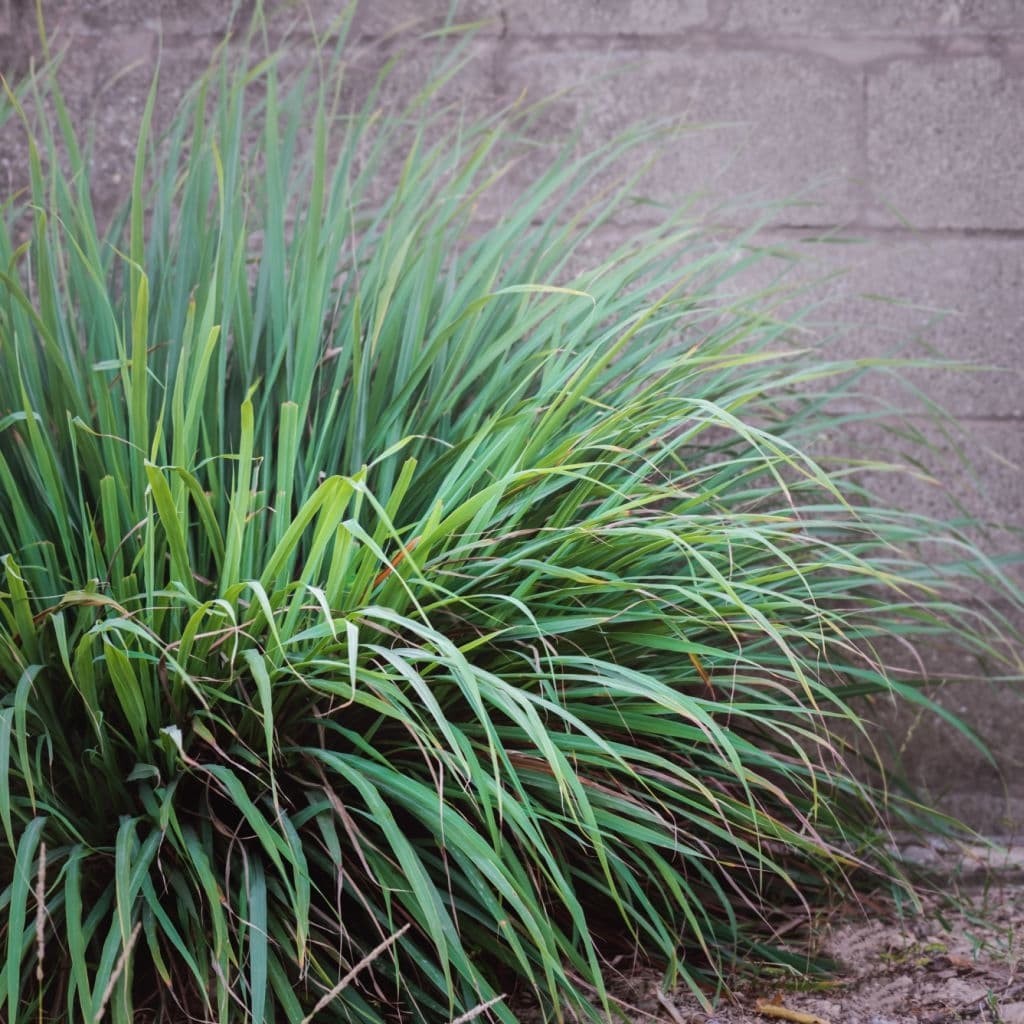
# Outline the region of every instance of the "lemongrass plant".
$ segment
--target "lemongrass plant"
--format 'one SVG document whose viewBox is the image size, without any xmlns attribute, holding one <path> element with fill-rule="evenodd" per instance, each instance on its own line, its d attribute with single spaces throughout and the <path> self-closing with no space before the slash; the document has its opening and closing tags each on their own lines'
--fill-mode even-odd
<svg viewBox="0 0 1024 1024">
<path fill-rule="evenodd" d="M 819 465 L 806 451 L 818 434 L 856 418 L 842 403 L 867 369 L 793 348 L 791 323 L 722 293 L 757 253 L 745 237 L 712 238 L 681 216 L 633 236 L 596 263 L 583 244 L 624 202 L 630 186 L 606 187 L 635 139 L 584 157 L 559 156 L 485 229 L 473 226 L 515 141 L 515 113 L 478 121 L 452 116 L 426 87 L 408 111 L 381 110 L 378 86 L 353 108 L 342 43 L 290 78 L 249 39 L 198 83 L 164 138 L 152 138 L 155 83 L 144 116 L 126 214 L 101 233 L 90 199 L 89 163 L 50 71 L 6 96 L 0 117 L 22 119 L 30 135 L 30 186 L 6 204 L 0 259 L 0 1011 L 9 1021 L 256 1021 L 515 1020 L 507 995 L 529 990 L 550 1018 L 608 1007 L 603 958 L 626 944 L 702 995 L 738 963 L 805 963 L 772 934 L 773 907 L 810 906 L 868 873 L 892 876 L 882 817 L 923 813 L 866 785 L 846 740 L 864 727 L 856 700 L 874 693 L 927 704 L 915 680 L 886 668 L 884 646 L 952 642 L 1014 677 L 1012 636 L 973 599 L 995 569 L 945 526 L 871 503 L 847 464 Z M 947 538 L 948 564 L 919 561 L 914 544 Z"/>
</svg>

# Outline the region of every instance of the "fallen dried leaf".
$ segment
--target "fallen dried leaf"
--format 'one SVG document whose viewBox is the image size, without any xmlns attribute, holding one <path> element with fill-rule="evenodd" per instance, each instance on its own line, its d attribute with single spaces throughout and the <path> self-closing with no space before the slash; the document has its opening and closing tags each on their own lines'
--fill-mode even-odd
<svg viewBox="0 0 1024 1024">
<path fill-rule="evenodd" d="M 829 1024 L 829 1022 L 820 1016 L 789 1009 L 777 1003 L 762 999 L 758 999 L 755 1004 L 757 1011 L 763 1015 L 792 1022 L 796 1024 Z"/>
</svg>

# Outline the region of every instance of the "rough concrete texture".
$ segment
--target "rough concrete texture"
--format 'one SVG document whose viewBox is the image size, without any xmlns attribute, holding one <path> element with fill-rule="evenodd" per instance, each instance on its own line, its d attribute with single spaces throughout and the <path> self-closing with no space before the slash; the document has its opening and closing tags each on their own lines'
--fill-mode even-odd
<svg viewBox="0 0 1024 1024">
<path fill-rule="evenodd" d="M 849 231 L 822 242 L 810 233 L 772 235 L 773 248 L 781 255 L 759 262 L 729 283 L 734 294 L 774 288 L 769 303 L 779 317 L 801 315 L 820 330 L 825 354 L 840 357 L 888 357 L 895 364 L 872 381 L 872 396 L 904 410 L 927 397 L 955 416 L 1014 421 L 1024 415 L 1024 368 L 1019 357 L 1024 328 L 1024 307 L 1018 299 L 1024 288 L 1024 245 L 1003 237 L 966 238 L 935 234 L 893 239 L 889 234 Z M 957 371 L 944 364 L 960 364 Z"/>
<path fill-rule="evenodd" d="M 1022 550 L 1020 531 L 1006 528 L 1006 524 L 1019 524 L 1024 460 L 1024 430 L 1006 429 L 1007 421 L 996 419 L 968 419 L 955 426 L 944 420 L 916 415 L 897 420 L 889 415 L 876 421 L 849 422 L 833 434 L 823 434 L 812 443 L 811 452 L 824 463 L 834 452 L 870 461 L 869 469 L 862 475 L 864 484 L 877 502 L 889 507 L 903 508 L 961 526 L 965 535 L 991 555 L 1009 559 Z M 1024 564 L 1016 558 L 1003 569 L 1009 579 L 1024 587 Z M 945 544 L 924 553 L 932 560 L 957 560 L 959 553 Z"/>
<path fill-rule="evenodd" d="M 504 57 L 503 83 L 510 98 L 524 92 L 533 100 L 560 94 L 548 114 L 548 131 L 567 125 L 579 130 L 583 149 L 594 146 L 647 119 L 686 125 L 688 129 L 662 140 L 659 160 L 643 188 L 657 201 L 676 206 L 694 192 L 722 196 L 752 195 L 764 201 L 788 198 L 802 199 L 785 210 L 788 223 L 832 223 L 850 218 L 855 212 L 855 188 L 850 179 L 859 173 L 860 134 L 859 76 L 815 55 L 767 54 L 745 51 L 709 54 L 702 48 L 679 47 L 667 53 L 624 47 L 601 47 L 594 51 L 572 51 L 565 42 L 542 48 L 531 45 L 511 46 Z"/>
<path fill-rule="evenodd" d="M 383 3 L 361 3 L 356 7 L 351 30 L 355 36 L 379 39 L 393 39 L 439 28 L 447 23 L 458 24 L 475 23 L 478 31 L 485 36 L 498 34 L 503 30 L 502 7 L 498 0 L 468 0 L 454 4 L 449 0 L 389 0 Z M 346 5 L 333 0 L 312 0 L 312 3 L 294 3 L 290 5 L 298 21 L 312 14 L 314 25 L 323 30 L 336 21 Z"/>
<path fill-rule="evenodd" d="M 889 764 L 901 764 L 911 793 L 926 803 L 938 804 L 949 813 L 966 820 L 981 832 L 1006 837 L 1024 838 L 1024 793 L 1019 783 L 1024 767 L 1018 727 L 1024 715 L 1024 696 L 1001 685 L 978 681 L 978 675 L 996 667 L 990 663 L 970 662 L 953 652 L 939 648 L 918 652 L 926 666 L 929 680 L 951 680 L 934 683 L 929 696 L 945 711 L 970 724 L 975 734 L 973 738 L 960 728 L 925 709 L 879 700 L 866 716 L 876 725 L 870 734 L 878 752 Z M 976 744 L 979 736 L 999 755 L 991 761 Z M 956 680 L 957 674 L 968 677 L 963 683 Z"/>
<path fill-rule="evenodd" d="M 851 31 L 882 33 L 893 30 L 917 34 L 929 32 L 947 33 L 964 30 L 1020 31 L 1024 6 L 1017 0 L 871 0 L 737 0 L 729 5 L 726 27 L 732 30 L 752 30 L 762 32 L 809 33 L 827 35 Z"/>
<path fill-rule="evenodd" d="M 719 217 L 741 224 L 744 196 L 790 201 L 771 208 L 767 244 L 783 244 L 809 257 L 788 281 L 818 281 L 813 289 L 777 298 L 780 312 L 813 302 L 829 355 L 910 356 L 923 352 L 1000 367 L 998 373 L 897 372 L 875 388 L 873 399 L 911 407 L 897 376 L 906 376 L 963 418 L 974 468 L 967 470 L 948 440 L 926 424 L 944 485 L 881 475 L 876 482 L 884 495 L 927 512 L 956 514 L 956 498 L 973 512 L 1024 528 L 1024 403 L 1021 368 L 1024 267 L 1024 0 L 563 0 L 361 0 L 353 24 L 351 99 L 356 102 L 387 57 L 406 51 L 381 102 L 397 104 L 412 91 L 431 51 L 415 34 L 454 20 L 483 22 L 466 72 L 445 95 L 474 114 L 513 102 L 524 88 L 535 99 L 566 88 L 534 122 L 532 142 L 550 154 L 552 141 L 576 134 L 582 146 L 598 144 L 643 119 L 714 123 L 721 127 L 661 138 L 661 158 L 636 190 L 670 205 L 704 189 L 707 209 L 726 199 L 735 204 Z M 160 117 L 165 116 L 228 29 L 234 7 L 244 15 L 254 0 L 41 0 L 55 45 L 68 45 L 64 78 L 75 119 L 95 125 L 94 186 L 105 213 L 124 193 L 149 73 L 161 51 Z M 907 750 L 912 777 L 980 827 L 1003 831 L 1024 817 L 1024 784 L 1018 753 L 1019 700 L 998 691 L 960 688 L 942 694 L 995 741 L 1002 771 L 947 729 L 879 709 L 879 740 Z M 0 0 L 0 73 L 14 79 L 40 50 L 34 39 L 34 0 Z M 312 32 L 325 32 L 345 7 L 344 0 L 282 0 L 290 63 L 309 61 Z M 0 127 L 0 190 L 24 178 L 24 139 L 9 125 Z M 612 246 L 641 221 L 659 217 L 658 207 L 645 204 L 602 232 L 593 245 Z M 851 432 L 820 445 L 849 445 L 873 456 L 885 451 L 878 434 Z M 503 195 L 511 203 L 540 161 L 522 160 Z M 858 245 L 807 244 L 838 226 L 840 236 L 862 238 Z M 768 265 L 738 282 L 764 288 L 778 273 Z M 1019 535 L 992 535 L 995 549 L 1020 548 Z M 477 211 L 483 221 L 501 216 L 501 204 Z M 634 170 L 652 153 L 647 147 L 626 162 Z M 948 666 L 943 652 L 921 652 L 941 667 Z"/>
<path fill-rule="evenodd" d="M 862 253 L 855 253 L 856 247 L 845 247 L 845 256 L 856 257 L 847 279 L 836 284 L 847 289 L 837 311 L 840 319 L 850 325 L 850 355 L 890 354 L 910 358 L 926 357 L 971 365 L 977 368 L 958 373 L 936 369 L 906 372 L 929 396 L 958 417 L 1017 419 L 1024 415 L 1024 367 L 1020 359 L 1024 325 L 1024 308 L 1017 297 L 1024 292 L 1024 246 L 1010 239 L 923 238 L 897 243 L 878 238 L 865 243 Z M 1020 481 L 1014 481 L 1014 490 L 1019 494 Z"/>
<path fill-rule="evenodd" d="M 618 36 L 623 35 L 656 35 L 681 32 L 705 23 L 709 15 L 709 0 L 510 0 L 503 5 L 509 32 L 513 34 L 564 35 L 567 28 L 580 35 Z"/>
<path fill-rule="evenodd" d="M 936 61 L 896 61 L 867 80 L 867 149 L 874 202 L 888 209 L 875 214 L 891 221 L 904 220 L 919 228 L 961 228 L 1014 229 L 1024 223 L 1024 77 L 1001 60 L 990 57 L 969 57 Z"/>
<path fill-rule="evenodd" d="M 223 33 L 230 23 L 233 5 L 230 1 L 221 3 L 210 3 L 203 0 L 104 0 L 98 3 L 83 3 L 79 0 L 51 0 L 43 6 L 49 17 L 56 21 L 75 19 L 83 26 L 104 34 L 110 34 L 111 26 L 116 25 L 120 28 L 143 27 L 168 33 L 187 33 L 200 37 Z"/>
<path fill-rule="evenodd" d="M 484 32 L 499 32 L 502 36 L 543 37 L 564 35 L 568 29 L 582 36 L 654 35 L 680 32 L 704 25 L 709 19 L 709 0 L 464 0 L 453 7 L 449 0 L 389 0 L 385 3 L 365 4 L 358 10 L 354 23 L 357 33 L 384 38 L 410 28 L 432 27 L 444 23 L 450 16 L 456 23 L 481 22 Z M 314 0 L 313 4 L 301 6 L 312 11 L 317 24 L 323 26 L 337 16 L 339 4 L 330 0 Z"/>
</svg>

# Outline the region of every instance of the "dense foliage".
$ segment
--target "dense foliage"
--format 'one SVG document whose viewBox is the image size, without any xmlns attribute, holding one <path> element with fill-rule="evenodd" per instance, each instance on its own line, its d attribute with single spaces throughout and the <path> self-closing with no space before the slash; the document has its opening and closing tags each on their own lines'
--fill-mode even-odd
<svg viewBox="0 0 1024 1024">
<path fill-rule="evenodd" d="M 802 352 L 759 300 L 722 298 L 757 252 L 746 237 L 714 237 L 677 215 L 596 260 L 588 246 L 629 195 L 630 138 L 583 158 L 560 154 L 486 229 L 473 226 L 516 143 L 516 114 L 473 123 L 442 107 L 428 87 L 407 110 L 388 106 L 383 77 L 353 107 L 341 42 L 311 72 L 285 77 L 275 59 L 225 58 L 201 81 L 159 145 L 151 128 L 157 86 L 145 111 L 130 206 L 102 233 L 91 203 L 88 159 L 48 70 L 2 101 L 0 120 L 23 118 L 32 138 L 30 187 L 7 202 L 0 250 L 0 1011 L 9 1021 L 156 1021 L 449 1020 L 496 999 L 480 1018 L 515 1019 L 500 995 L 525 985 L 549 1008 L 603 1001 L 602 954 L 636 945 L 667 967 L 667 980 L 696 987 L 736 961 L 791 962 L 795 955 L 770 937 L 774 909 L 813 902 L 866 869 L 890 873 L 879 814 L 919 813 L 863 785 L 848 740 L 863 726 L 853 701 L 877 693 L 927 703 L 912 679 L 885 668 L 886 641 L 928 645 L 941 636 L 1014 675 L 1013 650 L 996 615 L 970 602 L 986 566 L 953 531 L 910 514 L 875 507 L 840 459 L 825 469 L 807 454 L 819 435 L 857 419 L 843 403 L 867 368 Z M 914 545 L 944 539 L 948 562 L 926 565 Z"/>
</svg>

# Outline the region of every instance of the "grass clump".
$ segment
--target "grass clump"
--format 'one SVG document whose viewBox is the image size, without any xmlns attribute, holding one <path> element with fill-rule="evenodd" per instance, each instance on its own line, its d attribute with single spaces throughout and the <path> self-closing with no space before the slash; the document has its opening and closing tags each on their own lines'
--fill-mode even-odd
<svg viewBox="0 0 1024 1024">
<path fill-rule="evenodd" d="M 31 186 L 7 203 L 0 243 L 0 1010 L 10 1021 L 447 1021 L 490 1002 L 480 1019 L 514 1020 L 502 994 L 526 986 L 552 1015 L 603 1003 L 602 957 L 626 943 L 666 966 L 666 981 L 698 987 L 739 962 L 799 962 L 769 935 L 773 908 L 844 890 L 862 868 L 888 873 L 880 813 L 918 813 L 859 782 L 840 732 L 863 724 L 851 701 L 874 693 L 926 702 L 912 680 L 885 669 L 883 645 L 949 642 L 1017 671 L 994 616 L 966 607 L 981 574 L 966 542 L 933 522 L 868 504 L 847 464 L 826 469 L 806 453 L 816 436 L 851 420 L 831 401 L 856 387 L 863 365 L 825 362 L 790 346 L 791 325 L 716 295 L 756 253 L 739 238 L 716 241 L 679 217 L 635 236 L 595 266 L 584 244 L 628 194 L 592 186 L 631 144 L 555 162 L 485 231 L 472 222 L 511 143 L 505 120 L 458 121 L 424 91 L 406 112 L 381 111 L 380 82 L 352 109 L 342 42 L 310 71 L 289 79 L 276 58 L 223 60 L 196 87 L 159 146 L 149 138 L 156 87 L 145 112 L 130 206 L 106 233 L 98 231 L 84 155 L 51 74 L 39 74 L 2 112 L 32 127 Z M 953 558 L 926 565 L 913 546 L 946 536 Z"/>
</svg>

